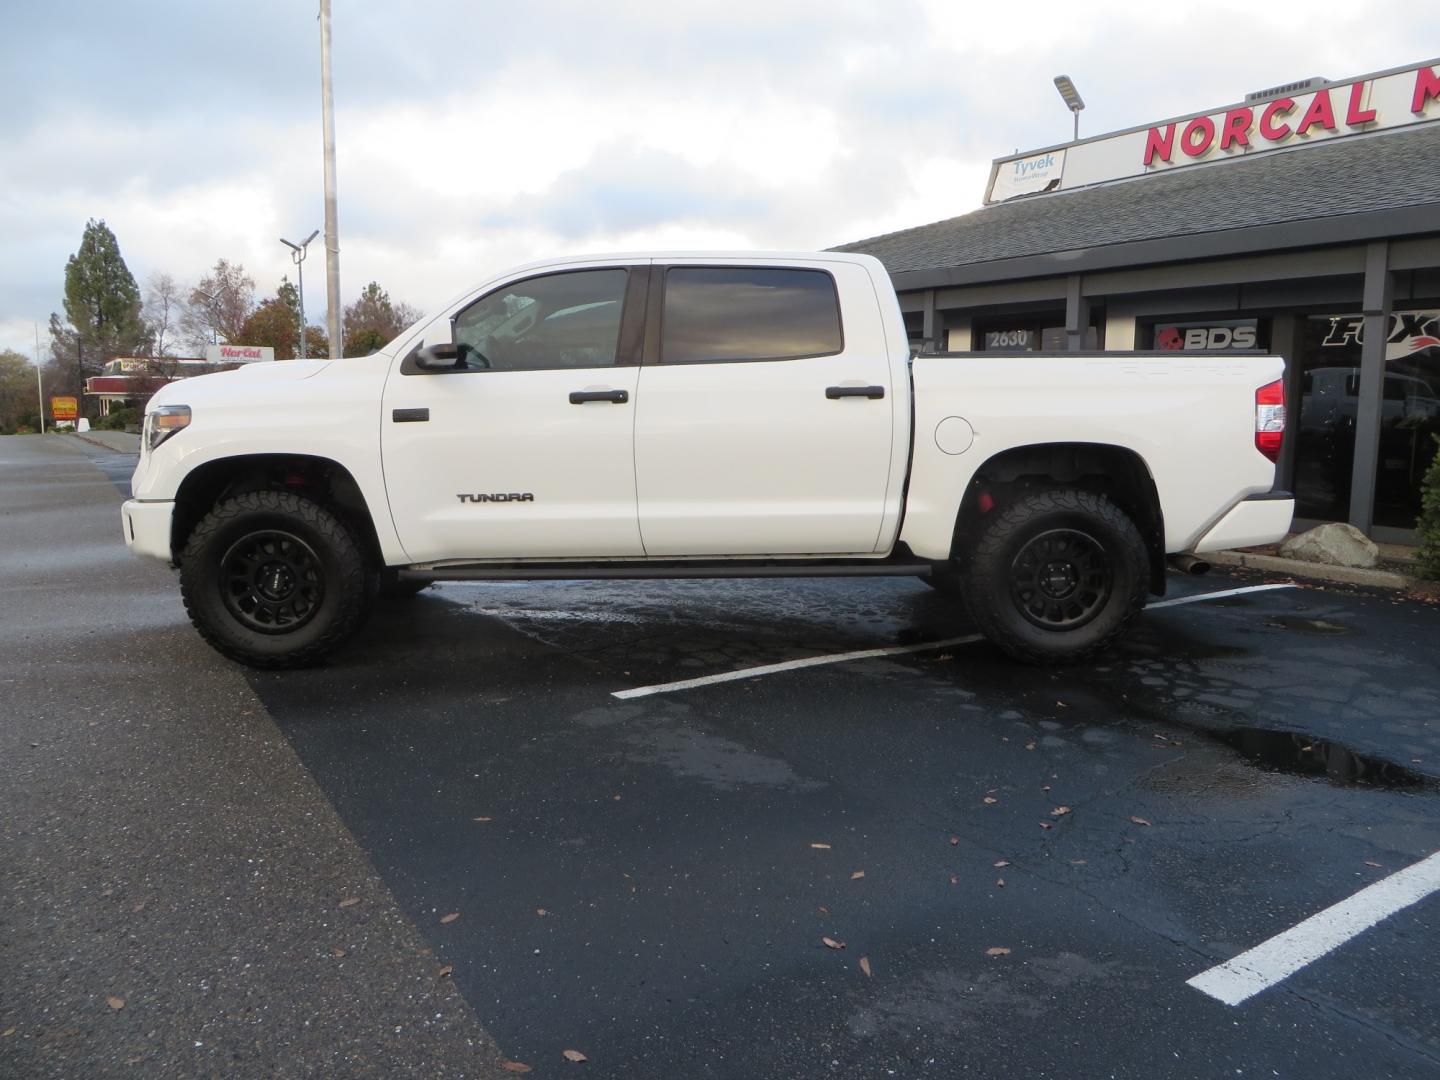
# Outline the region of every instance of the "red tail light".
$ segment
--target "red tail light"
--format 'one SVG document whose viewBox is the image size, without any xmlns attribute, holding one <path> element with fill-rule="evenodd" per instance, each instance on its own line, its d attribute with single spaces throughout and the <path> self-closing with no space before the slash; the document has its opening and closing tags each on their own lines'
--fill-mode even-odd
<svg viewBox="0 0 1440 1080">
<path fill-rule="evenodd" d="M 1283 381 L 1278 380 L 1257 389 L 1255 395 L 1255 445 L 1258 451 L 1273 462 L 1278 461 L 1286 424 L 1286 414 Z"/>
</svg>

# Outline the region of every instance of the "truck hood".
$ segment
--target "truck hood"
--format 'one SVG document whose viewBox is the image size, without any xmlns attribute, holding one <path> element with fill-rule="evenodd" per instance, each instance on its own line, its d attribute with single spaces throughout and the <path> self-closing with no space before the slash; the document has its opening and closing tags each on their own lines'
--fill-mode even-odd
<svg viewBox="0 0 1440 1080">
<path fill-rule="evenodd" d="M 317 375 L 332 363 L 329 359 L 299 361 L 277 361 L 249 364 L 233 370 L 188 378 L 169 384 L 156 393 L 151 400 L 150 408 L 170 404 L 192 404 L 196 401 L 208 401 L 222 398 L 229 401 L 246 396 L 261 388 L 281 383 L 297 382 Z"/>
</svg>

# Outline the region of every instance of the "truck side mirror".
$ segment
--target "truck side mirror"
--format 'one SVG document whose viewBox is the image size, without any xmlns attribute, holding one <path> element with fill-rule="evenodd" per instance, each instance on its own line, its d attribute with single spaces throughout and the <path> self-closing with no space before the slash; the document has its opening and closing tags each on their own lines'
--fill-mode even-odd
<svg viewBox="0 0 1440 1080">
<path fill-rule="evenodd" d="M 433 345 L 425 345 L 417 349 L 414 355 L 415 364 L 419 369 L 427 371 L 450 371 L 455 370 L 459 356 L 459 346 L 452 343 L 437 343 Z"/>
</svg>

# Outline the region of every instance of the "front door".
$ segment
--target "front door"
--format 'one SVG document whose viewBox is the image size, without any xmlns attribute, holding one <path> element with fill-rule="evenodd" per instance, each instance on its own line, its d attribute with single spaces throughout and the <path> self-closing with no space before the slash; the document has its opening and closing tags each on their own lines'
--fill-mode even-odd
<svg viewBox="0 0 1440 1080">
<path fill-rule="evenodd" d="M 862 266 L 837 262 L 828 268 L 728 265 L 674 265 L 653 268 L 651 329 L 636 415 L 636 474 L 642 535 L 648 556 L 872 553 L 877 549 L 892 478 L 895 389 L 874 287 Z M 846 318 L 842 326 L 840 297 L 844 295 Z"/>
<path fill-rule="evenodd" d="M 479 558 L 641 557 L 633 466 L 633 432 L 645 274 L 620 266 L 542 274 L 501 286 L 454 314 L 426 333 L 426 345 L 449 339 L 456 347 L 454 367 L 440 373 L 419 368 L 413 353 L 392 372 L 386 384 L 381 421 L 385 481 L 395 528 L 412 563 Z"/>
</svg>

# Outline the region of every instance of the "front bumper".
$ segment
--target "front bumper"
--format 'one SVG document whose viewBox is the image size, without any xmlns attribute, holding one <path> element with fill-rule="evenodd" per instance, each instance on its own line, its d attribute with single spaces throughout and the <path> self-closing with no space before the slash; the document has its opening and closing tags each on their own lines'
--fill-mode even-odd
<svg viewBox="0 0 1440 1080">
<path fill-rule="evenodd" d="M 132 553 L 161 560 L 168 564 L 172 562 L 171 529 L 175 503 L 170 501 L 142 501 L 133 499 L 125 502 L 122 507 L 122 526 L 126 543 Z"/>
<path fill-rule="evenodd" d="M 1289 531 L 1295 508 L 1295 500 L 1290 492 L 1273 491 L 1250 496 L 1238 503 L 1215 523 L 1189 550 L 1196 552 L 1209 552 L 1274 543 L 1283 539 Z"/>
</svg>

